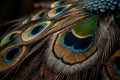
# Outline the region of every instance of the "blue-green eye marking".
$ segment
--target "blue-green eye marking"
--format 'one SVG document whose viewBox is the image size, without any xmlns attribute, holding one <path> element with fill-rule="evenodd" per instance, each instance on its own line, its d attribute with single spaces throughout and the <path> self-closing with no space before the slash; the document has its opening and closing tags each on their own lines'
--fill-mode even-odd
<svg viewBox="0 0 120 80">
<path fill-rule="evenodd" d="M 16 33 L 13 33 L 9 38 L 9 40 L 11 40 L 15 37 Z"/>
<path fill-rule="evenodd" d="M 54 10 L 54 14 L 59 14 L 61 12 L 66 8 L 64 7 L 60 7 Z"/>
<path fill-rule="evenodd" d="M 31 22 L 31 17 L 29 17 L 26 21 L 27 23 Z"/>
<path fill-rule="evenodd" d="M 113 64 L 113 68 L 116 74 L 120 76 L 120 57 L 116 57 L 116 58 Z"/>
<path fill-rule="evenodd" d="M 48 25 L 44 23 L 45 24 L 42 24 L 38 25 L 31 29 L 29 36 L 34 36 L 38 34 L 40 31 L 41 33 L 41 29 L 42 30 Z"/>
<path fill-rule="evenodd" d="M 70 30 L 63 36 L 62 41 L 62 43 L 63 47 L 64 47 L 71 50 L 72 51 L 76 53 L 82 53 L 86 51 L 92 47 L 93 43 L 93 36 L 89 36 L 84 38 L 80 38 L 76 37 L 74 33 L 73 34 L 71 30 Z"/>
<path fill-rule="evenodd" d="M 44 15 L 44 13 L 40 13 L 36 18 L 36 20 L 41 19 Z"/>
<path fill-rule="evenodd" d="M 27 18 L 22 22 L 22 24 L 26 24 L 30 22 L 31 22 L 31 16 Z"/>
<path fill-rule="evenodd" d="M 40 18 L 44 16 L 44 13 L 41 13 L 39 16 Z"/>
<path fill-rule="evenodd" d="M 64 4 L 64 2 L 57 2 L 56 5 L 56 7 L 58 7 Z"/>
<path fill-rule="evenodd" d="M 17 33 L 14 33 L 9 36 L 8 37 L 6 40 L 6 43 L 8 43 L 14 39 L 14 38 Z"/>
<path fill-rule="evenodd" d="M 13 61 L 21 52 L 21 47 L 17 46 L 15 47 L 14 47 L 7 52 L 4 57 L 4 61 L 8 63 Z"/>
</svg>

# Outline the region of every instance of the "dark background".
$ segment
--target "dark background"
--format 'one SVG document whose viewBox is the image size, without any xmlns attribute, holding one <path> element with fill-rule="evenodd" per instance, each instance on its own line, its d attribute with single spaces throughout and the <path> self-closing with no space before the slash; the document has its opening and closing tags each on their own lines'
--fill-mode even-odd
<svg viewBox="0 0 120 80">
<path fill-rule="evenodd" d="M 5 22 L 9 21 L 10 20 L 16 19 L 26 15 L 28 15 L 34 11 L 35 9 L 33 6 L 34 3 L 37 2 L 41 2 L 54 1 L 52 0 L 0 0 L 0 25 L 1 25 Z"/>
</svg>

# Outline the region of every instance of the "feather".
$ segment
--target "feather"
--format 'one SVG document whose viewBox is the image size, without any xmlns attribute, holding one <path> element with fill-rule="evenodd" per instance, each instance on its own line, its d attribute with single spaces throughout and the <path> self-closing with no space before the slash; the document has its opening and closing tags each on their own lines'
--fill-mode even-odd
<svg viewBox="0 0 120 80">
<path fill-rule="evenodd" d="M 120 50 L 119 50 L 115 52 L 109 59 L 105 65 L 103 69 L 103 74 L 104 72 L 103 76 L 103 80 L 112 80 L 110 79 L 115 80 L 119 80 L 120 78 L 120 68 L 119 70 L 120 66 L 119 64 L 120 56 L 119 58 L 120 54 Z"/>
<path fill-rule="evenodd" d="M 108 80 L 112 79 L 115 80 L 119 80 L 120 75 L 119 74 L 119 55 L 120 43 L 119 45 L 120 39 L 120 23 L 119 25 L 120 16 L 118 4 L 119 0 L 116 5 L 114 0 L 112 6 L 116 6 L 116 9 L 110 8 L 96 9 L 99 4 L 96 3 L 101 2 L 101 5 L 105 6 L 110 2 L 105 0 L 101 1 L 96 0 L 74 0 L 68 1 L 62 0 L 64 1 L 58 1 L 48 4 L 39 3 L 46 9 L 39 9 L 35 12 L 30 15 L 14 21 L 10 21 L 8 25 L 13 25 L 9 29 L 0 39 L 0 79 L 3 80 L 60 80 Z"/>
</svg>

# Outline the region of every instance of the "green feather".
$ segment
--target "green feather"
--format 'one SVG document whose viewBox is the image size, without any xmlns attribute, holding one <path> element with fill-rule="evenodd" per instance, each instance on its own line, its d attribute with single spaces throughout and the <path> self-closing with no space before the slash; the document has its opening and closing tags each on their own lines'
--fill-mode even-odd
<svg viewBox="0 0 120 80">
<path fill-rule="evenodd" d="M 97 25 L 98 17 L 97 15 L 94 15 L 90 16 L 86 18 L 76 25 L 75 26 L 73 29 L 73 31 L 76 35 L 80 36 L 84 36 L 95 35 L 97 31 L 98 27 Z"/>
</svg>

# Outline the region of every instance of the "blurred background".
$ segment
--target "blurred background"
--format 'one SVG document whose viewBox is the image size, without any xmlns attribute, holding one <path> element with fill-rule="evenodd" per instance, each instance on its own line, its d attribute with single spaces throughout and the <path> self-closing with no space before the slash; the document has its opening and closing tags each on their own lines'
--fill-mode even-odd
<svg viewBox="0 0 120 80">
<path fill-rule="evenodd" d="M 37 8 L 33 7 L 34 3 L 41 2 L 56 1 L 54 0 L 0 0 L 0 36 L 2 36 L 2 35 L 8 27 L 3 27 L 4 24 L 12 20 L 19 19 L 17 18 L 23 17 L 30 14 L 36 10 L 36 9 Z"/>
</svg>

